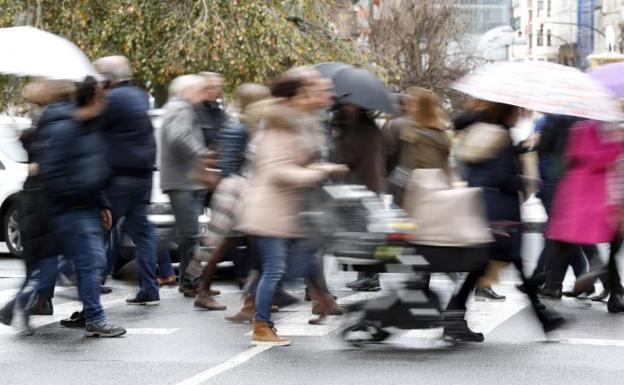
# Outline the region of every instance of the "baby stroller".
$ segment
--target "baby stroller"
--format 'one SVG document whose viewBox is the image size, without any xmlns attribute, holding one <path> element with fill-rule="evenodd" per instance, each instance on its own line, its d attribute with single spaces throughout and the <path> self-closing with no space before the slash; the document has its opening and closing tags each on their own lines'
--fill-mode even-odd
<svg viewBox="0 0 624 385">
<path fill-rule="evenodd" d="M 455 340 L 474 340 L 474 335 L 465 333 L 468 329 L 465 319 L 465 300 L 485 268 L 488 260 L 488 255 L 483 246 L 492 240 L 482 211 L 483 207 L 479 189 L 452 189 L 442 170 L 416 170 L 411 176 L 406 192 L 405 211 L 397 208 L 387 208 L 379 197 L 363 186 L 345 185 L 332 185 L 323 187 L 312 208 L 303 214 L 308 236 L 334 256 L 345 271 L 360 271 L 395 274 L 408 274 L 400 289 L 370 300 L 359 301 L 346 307 L 348 321 L 341 333 L 344 339 L 357 346 L 382 342 L 392 335 L 392 329 L 422 329 L 445 327 L 445 337 Z M 469 277 L 447 308 L 443 309 L 437 296 L 429 287 L 430 277 L 433 272 L 470 272 Z M 465 225 L 469 230 L 458 231 Z"/>
</svg>

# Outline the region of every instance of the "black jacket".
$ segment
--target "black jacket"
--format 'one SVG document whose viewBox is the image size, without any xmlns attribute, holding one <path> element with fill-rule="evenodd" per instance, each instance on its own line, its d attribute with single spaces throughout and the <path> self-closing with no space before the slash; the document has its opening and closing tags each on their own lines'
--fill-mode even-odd
<svg viewBox="0 0 624 385">
<path fill-rule="evenodd" d="M 43 137 L 46 142 L 45 149 L 38 157 L 42 182 L 49 195 L 51 207 L 54 212 L 75 208 L 95 207 L 110 208 L 109 203 L 102 192 L 111 174 L 107 156 L 107 148 L 97 119 L 87 122 L 79 122 L 74 119 L 73 114 L 75 108 L 72 103 L 57 103 L 47 107 L 42 116 L 39 124 Z"/>
<path fill-rule="evenodd" d="M 121 175 L 151 178 L 156 162 L 156 146 L 153 127 L 148 115 L 149 105 L 148 95 L 141 89 L 128 83 L 122 83 L 109 91 L 107 98 L 107 107 L 102 117 L 103 130 L 106 136 L 108 148 L 108 157 L 114 175 Z"/>
<path fill-rule="evenodd" d="M 201 126 L 205 141 L 205 146 L 212 150 L 217 150 L 217 141 L 219 133 L 225 126 L 228 119 L 226 113 L 217 102 L 207 102 L 195 107 Z"/>
<path fill-rule="evenodd" d="M 555 183 L 563 176 L 567 167 L 566 161 L 564 155 L 570 129 L 574 124 L 583 119 L 575 117 L 559 115 L 548 115 L 541 130 L 541 137 L 537 149 L 540 158 L 547 158 L 549 162 L 547 172 L 548 179 Z"/>
</svg>

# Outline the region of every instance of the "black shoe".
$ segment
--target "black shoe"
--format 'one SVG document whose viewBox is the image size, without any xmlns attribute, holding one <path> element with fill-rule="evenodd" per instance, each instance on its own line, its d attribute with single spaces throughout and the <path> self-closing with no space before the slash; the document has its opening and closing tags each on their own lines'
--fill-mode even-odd
<svg viewBox="0 0 624 385">
<path fill-rule="evenodd" d="M 34 304 L 30 310 L 30 315 L 36 315 L 49 316 L 53 315 L 53 307 L 51 299 L 42 296 L 38 296 L 38 297 Z"/>
<path fill-rule="evenodd" d="M 535 309 L 538 310 L 545 310 L 546 308 L 546 307 L 543 303 L 539 302 L 535 304 Z"/>
<path fill-rule="evenodd" d="M 117 326 L 113 324 L 108 321 L 101 321 L 96 323 L 87 325 L 85 328 L 85 337 L 98 337 L 109 338 L 121 336 L 127 333 L 125 328 Z"/>
<path fill-rule="evenodd" d="M 126 303 L 129 305 L 146 306 L 156 306 L 160 304 L 160 299 L 158 298 L 147 298 L 141 295 L 137 294 L 134 298 L 126 299 Z"/>
<path fill-rule="evenodd" d="M 12 301 L 6 305 L 1 309 L 0 310 L 0 323 L 1 323 L 7 326 L 11 326 L 13 318 L 13 310 L 14 302 Z"/>
<path fill-rule="evenodd" d="M 480 342 L 484 341 L 484 335 L 481 333 L 472 331 L 463 317 L 463 312 L 459 315 L 454 312 L 449 315 L 443 316 L 444 320 L 443 322 L 444 328 L 444 337 L 457 341 L 470 342 Z"/>
<path fill-rule="evenodd" d="M 607 304 L 607 308 L 609 313 L 617 313 L 624 312 L 624 299 L 622 294 L 616 293 L 612 293 L 609 299 Z"/>
<path fill-rule="evenodd" d="M 563 326 L 567 322 L 565 318 L 560 314 L 556 311 L 547 309 L 539 310 L 538 309 L 537 314 L 538 318 L 542 324 L 544 332 L 548 333 L 557 329 Z"/>
<path fill-rule="evenodd" d="M 526 285 L 524 284 L 519 284 L 521 285 L 516 285 L 516 288 L 523 293 L 527 293 Z"/>
<path fill-rule="evenodd" d="M 560 289 L 541 287 L 542 288 L 538 288 L 537 293 L 538 295 L 555 299 L 561 299 L 561 298 L 563 294 L 561 289 Z"/>
<path fill-rule="evenodd" d="M 113 293 L 112 292 L 112 288 L 107 286 L 101 286 L 100 291 L 100 293 L 104 295 Z"/>
<path fill-rule="evenodd" d="M 85 327 L 86 319 L 85 319 L 82 311 L 78 312 L 74 312 L 68 319 L 64 319 L 60 321 L 61 326 L 63 326 L 69 328 L 83 328 Z"/>
<path fill-rule="evenodd" d="M 353 291 L 357 291 L 368 292 L 377 291 L 381 290 L 380 283 L 378 278 L 367 278 L 356 282 L 355 281 L 353 285 L 349 286 Z"/>
<path fill-rule="evenodd" d="M 507 298 L 503 295 L 500 295 L 493 291 L 494 290 L 490 287 L 481 288 L 477 287 L 474 294 L 475 298 L 475 301 L 503 301 Z"/>
</svg>

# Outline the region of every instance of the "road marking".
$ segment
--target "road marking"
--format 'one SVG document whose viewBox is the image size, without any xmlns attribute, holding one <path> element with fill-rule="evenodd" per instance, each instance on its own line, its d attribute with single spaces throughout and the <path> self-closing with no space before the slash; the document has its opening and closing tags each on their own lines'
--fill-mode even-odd
<svg viewBox="0 0 624 385">
<path fill-rule="evenodd" d="M 580 345 L 601 346 L 624 347 L 624 340 L 610 340 L 596 339 L 574 338 L 565 338 L 557 342 L 561 344 L 574 345 Z"/>
<path fill-rule="evenodd" d="M 179 330 L 179 328 L 129 328 L 125 330 L 127 330 L 127 334 L 132 335 L 169 335 Z"/>
<path fill-rule="evenodd" d="M 255 356 L 271 348 L 271 346 L 256 346 L 240 353 L 228 360 L 216 366 L 210 368 L 188 379 L 178 383 L 175 385 L 198 385 L 222 373 L 238 366 L 246 362 Z"/>
</svg>

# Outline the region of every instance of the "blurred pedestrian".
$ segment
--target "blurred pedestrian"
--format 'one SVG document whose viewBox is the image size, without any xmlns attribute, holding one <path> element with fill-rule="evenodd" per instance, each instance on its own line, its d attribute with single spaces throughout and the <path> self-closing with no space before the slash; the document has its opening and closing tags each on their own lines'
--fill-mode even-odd
<svg viewBox="0 0 624 385">
<path fill-rule="evenodd" d="M 34 129 L 22 133 L 21 140 L 28 154 L 28 174 L 18 198 L 18 211 L 23 251 L 23 258 L 26 265 L 26 278 L 16 297 L 0 310 L 0 322 L 10 326 L 17 306 L 24 314 L 24 324 L 26 332 L 30 332 L 28 319 L 30 315 L 53 315 L 53 299 L 58 270 L 58 256 L 60 252 L 53 235 L 49 219 L 50 201 L 39 172 L 39 158 L 46 145 L 46 131 L 39 126 L 39 121 L 47 106 L 63 103 L 69 103 L 73 98 L 75 88 L 72 82 L 61 80 L 38 79 L 28 84 L 24 90 L 24 99 L 32 105 L 36 116 L 32 122 Z"/>
<path fill-rule="evenodd" d="M 495 239 L 490 248 L 490 258 L 493 262 L 493 272 L 482 278 L 481 287 L 488 287 L 497 277 L 497 270 L 512 262 L 521 276 L 533 308 L 545 331 L 548 332 L 560 326 L 565 320 L 559 314 L 545 309 L 538 299 L 536 284 L 525 278 L 521 254 L 522 230 L 520 214 L 520 205 L 524 184 L 521 174 L 517 148 L 513 145 L 509 129 L 517 124 L 520 114 L 519 107 L 491 102 L 482 102 L 477 122 L 465 127 L 469 135 L 482 135 L 478 155 L 473 158 L 464 157 L 468 167 L 468 183 L 470 187 L 479 187 L 483 189 L 487 216 L 493 230 Z M 482 134 L 487 133 L 489 138 Z"/>
<path fill-rule="evenodd" d="M 197 181 L 194 175 L 200 164 L 213 154 L 206 146 L 200 120 L 195 109 L 195 105 L 202 103 L 204 98 L 206 79 L 198 75 L 185 75 L 174 80 L 169 88 L 172 97 L 166 106 L 160 135 L 161 139 L 161 189 L 169 196 L 176 221 L 176 230 L 178 241 L 178 251 L 180 259 L 180 290 L 185 297 L 194 298 L 199 290 L 199 272 L 189 268 L 198 249 L 200 237 L 199 216 L 203 210 L 206 193 L 206 187 Z"/>
<path fill-rule="evenodd" d="M 451 143 L 446 133 L 449 123 L 442 110 L 439 99 L 433 92 L 419 87 L 409 87 L 402 97 L 405 115 L 393 121 L 392 125 L 398 130 L 398 163 L 390 175 L 390 180 L 393 181 L 392 186 L 396 191 L 394 195 L 397 203 L 402 204 L 402 192 L 412 170 L 423 168 L 427 169 L 431 168 L 443 170 L 451 182 L 452 178 L 449 162 L 450 149 Z"/>
<path fill-rule="evenodd" d="M 205 78 L 202 90 L 203 94 L 201 102 L 195 105 L 195 109 L 198 115 L 204 137 L 205 146 L 211 150 L 218 151 L 218 137 L 221 130 L 224 129 L 228 121 L 228 117 L 222 105 L 219 101 L 222 91 L 222 87 L 224 79 L 218 73 L 210 72 L 201 72 L 199 75 Z"/>
<path fill-rule="evenodd" d="M 378 195 L 383 191 L 385 170 L 383 140 L 382 133 L 374 119 L 371 111 L 367 111 L 355 105 L 349 104 L 343 105 L 339 104 L 331 124 L 335 134 L 337 161 L 346 164 L 349 170 L 344 182 L 363 185 Z M 355 281 L 349 282 L 346 286 L 356 291 L 380 291 L 379 273 L 359 272 Z"/>
<path fill-rule="evenodd" d="M 112 173 L 106 193 L 112 205 L 113 227 L 124 217 L 124 230 L 131 238 L 136 245 L 136 257 L 139 269 L 139 290 L 134 297 L 126 300 L 128 305 L 158 305 L 160 300 L 157 276 L 157 234 L 153 225 L 148 219 L 148 212 L 151 199 L 153 174 L 156 162 L 156 146 L 153 128 L 148 114 L 149 106 L 149 97 L 145 91 L 131 84 L 132 73 L 129 61 L 124 56 L 111 56 L 98 59 L 94 64 L 99 73 L 105 77 L 108 87 L 106 108 L 103 114 L 102 126 L 107 142 Z"/>
<path fill-rule="evenodd" d="M 201 291 L 196 295 L 195 306 L 208 310 L 226 310 L 226 306 L 217 301 L 212 294 L 211 289 L 212 279 L 218 264 L 230 250 L 238 244 L 245 244 L 246 237 L 241 234 L 232 231 L 236 223 L 237 214 L 235 211 L 244 182 L 241 181 L 245 156 L 245 152 L 248 142 L 251 117 L 246 114 L 248 106 L 270 97 L 270 90 L 261 84 L 247 83 L 240 86 L 236 92 L 236 104 L 240 111 L 237 121 L 232 121 L 223 129 L 218 134 L 219 159 L 218 164 L 223 179 L 216 190 L 211 203 L 211 219 L 209 233 L 210 244 L 214 249 L 210 260 L 202 272 Z M 248 257 L 245 261 L 235 260 L 235 266 L 246 275 L 248 269 L 246 268 Z"/>
<path fill-rule="evenodd" d="M 581 119 L 576 117 L 557 115 L 546 115 L 537 123 L 541 123 L 537 129 L 540 138 L 537 146 L 538 154 L 542 163 L 546 162 L 542 175 L 542 182 L 540 186 L 540 196 L 546 212 L 550 216 L 555 192 L 568 167 L 568 163 L 564 154 L 571 127 Z M 577 247 L 570 262 L 576 277 L 582 276 L 588 269 L 586 258 L 594 264 L 600 260 L 597 245 L 583 245 Z M 545 244 L 532 278 L 537 284 L 543 284 L 545 280 L 545 269 L 546 259 L 558 257 L 552 255 L 555 251 L 551 240 L 546 239 Z M 539 288 L 540 295 L 558 299 L 564 294 L 560 288 L 546 287 Z M 568 296 L 577 297 L 581 295 L 588 295 L 592 293 L 577 293 L 572 291 L 564 293 Z"/>
<path fill-rule="evenodd" d="M 111 206 L 103 191 L 110 177 L 110 166 L 108 160 L 105 140 L 101 131 L 101 122 L 98 118 L 101 114 L 105 105 L 102 89 L 94 78 L 88 76 L 78 87 L 76 95 L 76 103 L 60 103 L 49 107 L 41 120 L 41 126 L 48 130 L 50 141 L 40 160 L 40 170 L 43 182 L 51 200 L 51 222 L 62 253 L 73 261 L 78 279 L 79 295 L 84 307 L 82 314 L 77 315 L 84 323 L 86 336 L 115 337 L 125 334 L 126 330 L 108 321 L 100 301 L 100 281 L 106 262 L 104 247 L 104 232 L 110 230 L 112 226 Z"/>
<path fill-rule="evenodd" d="M 312 115 L 311 108 L 318 108 L 318 100 L 310 97 L 310 82 L 304 75 L 285 75 L 273 83 L 271 90 L 273 95 L 281 99 L 278 103 L 268 106 L 263 112 L 264 130 L 256 135 L 256 149 L 253 155 L 249 185 L 245 192 L 240 230 L 254 236 L 261 263 L 262 270 L 256 291 L 252 341 L 253 345 L 289 345 L 290 341 L 277 335 L 271 319 L 271 307 L 276 289 L 282 278 L 299 276 L 308 277 L 324 308 L 328 309 L 327 293 L 322 293 L 318 280 L 312 279 L 318 272 L 314 250 L 307 244 L 299 228 L 297 219 L 301 206 L 304 189 L 314 186 L 334 173 L 344 171 L 342 166 L 312 163 L 318 149 L 311 141 L 311 133 L 320 132 L 318 119 Z"/>
<path fill-rule="evenodd" d="M 552 208 L 552 216 L 545 235 L 547 239 L 553 241 L 553 252 L 546 260 L 546 288 L 560 290 L 570 260 L 579 245 L 591 245 L 599 243 L 611 243 L 609 284 L 611 291 L 607 309 L 613 313 L 624 311 L 623 290 L 615 263 L 615 257 L 621 246 L 622 241 L 619 231 L 622 201 L 624 198 L 619 191 L 613 191 L 611 182 L 615 179 L 617 183 L 621 183 L 622 173 L 621 167 L 616 167 L 618 161 L 624 153 L 624 144 L 617 129 L 606 131 L 598 121 L 584 121 L 576 124 L 571 130 L 565 153 L 569 165 L 567 171 L 558 186 Z M 583 291 L 589 290 L 586 286 Z"/>
</svg>

